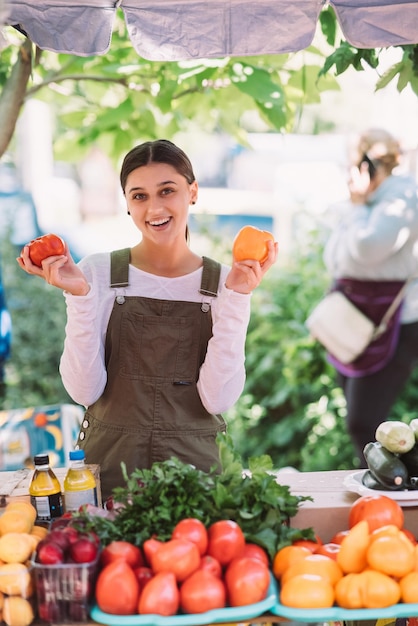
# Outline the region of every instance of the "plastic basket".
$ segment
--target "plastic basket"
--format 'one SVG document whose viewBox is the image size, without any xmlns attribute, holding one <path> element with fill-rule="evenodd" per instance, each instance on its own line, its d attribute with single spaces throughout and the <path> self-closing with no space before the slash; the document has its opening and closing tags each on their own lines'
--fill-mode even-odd
<svg viewBox="0 0 418 626">
<path fill-rule="evenodd" d="M 71 563 L 52 565 L 43 565 L 32 559 L 32 564 L 35 583 L 37 603 L 37 610 L 39 618 L 48 623 L 82 623 L 88 621 L 90 608 L 94 597 L 95 585 L 99 564 L 99 554 L 94 562 L 82 564 Z"/>
</svg>

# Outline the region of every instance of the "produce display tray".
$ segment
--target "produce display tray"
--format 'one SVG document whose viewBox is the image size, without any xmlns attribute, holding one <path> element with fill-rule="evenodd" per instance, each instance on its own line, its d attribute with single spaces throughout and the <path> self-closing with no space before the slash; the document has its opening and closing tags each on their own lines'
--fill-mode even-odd
<svg viewBox="0 0 418 626">
<path fill-rule="evenodd" d="M 383 608 L 363 609 L 345 609 L 335 606 L 328 609 L 300 609 L 288 607 L 283 605 L 278 600 L 275 605 L 268 611 L 277 616 L 283 617 L 295 622 L 338 622 L 358 620 L 373 620 L 387 618 L 404 618 L 418 616 L 418 604 L 414 603 L 402 603 Z"/>
<path fill-rule="evenodd" d="M 117 626 L 196 626 L 208 624 L 246 621 L 259 616 L 266 612 L 271 612 L 272 607 L 278 604 L 277 585 L 272 573 L 270 576 L 270 584 L 267 593 L 266 598 L 260 602 L 249 605 L 237 607 L 229 607 L 222 609 L 218 609 L 196 614 L 178 614 L 166 617 L 156 614 L 114 615 L 102 612 L 97 605 L 93 606 L 90 612 L 90 616 L 94 621 L 104 625 Z"/>
</svg>

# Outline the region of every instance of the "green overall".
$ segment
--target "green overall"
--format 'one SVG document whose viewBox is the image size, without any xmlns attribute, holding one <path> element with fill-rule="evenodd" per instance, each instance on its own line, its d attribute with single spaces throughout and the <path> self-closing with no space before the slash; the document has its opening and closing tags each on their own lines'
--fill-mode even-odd
<svg viewBox="0 0 418 626">
<path fill-rule="evenodd" d="M 96 402 L 87 408 L 76 445 L 85 450 L 87 463 L 100 465 L 102 495 L 104 500 L 110 496 L 114 487 L 125 486 L 120 465 L 124 460 L 129 475 L 136 468 L 150 468 L 154 462 L 163 461 L 173 456 L 206 472 L 215 465 L 219 465 L 218 449 L 215 440 L 218 432 L 227 430 L 222 415 L 209 414 L 203 406 L 197 390 L 197 382 L 200 368 L 205 358 L 208 342 L 212 335 L 211 299 L 217 295 L 220 267 L 218 263 L 205 257 L 200 291 L 202 302 L 184 302 L 123 295 L 123 287 L 128 286 L 130 249 L 123 249 L 111 253 L 111 287 L 117 291 L 107 330 L 105 346 L 105 360 L 108 377 L 103 394 Z"/>
</svg>

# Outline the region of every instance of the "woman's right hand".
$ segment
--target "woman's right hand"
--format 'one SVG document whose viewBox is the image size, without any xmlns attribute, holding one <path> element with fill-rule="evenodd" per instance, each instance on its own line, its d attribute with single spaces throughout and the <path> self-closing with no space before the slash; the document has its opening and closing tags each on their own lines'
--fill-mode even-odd
<svg viewBox="0 0 418 626">
<path fill-rule="evenodd" d="M 83 273 L 72 258 L 67 244 L 65 242 L 65 251 L 63 255 L 51 256 L 42 261 L 42 269 L 32 263 L 29 254 L 29 247 L 25 246 L 22 250 L 21 255 L 17 259 L 18 264 L 26 273 L 38 276 L 42 278 L 48 283 L 64 290 L 75 296 L 86 295 L 90 289 L 89 285 Z"/>
</svg>

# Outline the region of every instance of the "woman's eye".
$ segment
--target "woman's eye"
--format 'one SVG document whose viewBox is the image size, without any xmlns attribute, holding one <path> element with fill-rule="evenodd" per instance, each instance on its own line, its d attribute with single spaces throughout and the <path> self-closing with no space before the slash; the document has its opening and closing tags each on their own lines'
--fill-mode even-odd
<svg viewBox="0 0 418 626">
<path fill-rule="evenodd" d="M 137 193 L 132 196 L 133 201 L 134 200 L 143 200 L 145 198 L 145 194 L 139 193 Z"/>
<path fill-rule="evenodd" d="M 163 189 L 161 193 L 163 194 L 161 195 L 168 195 L 174 191 L 174 190 L 170 188 L 166 188 L 164 189 Z"/>
</svg>

